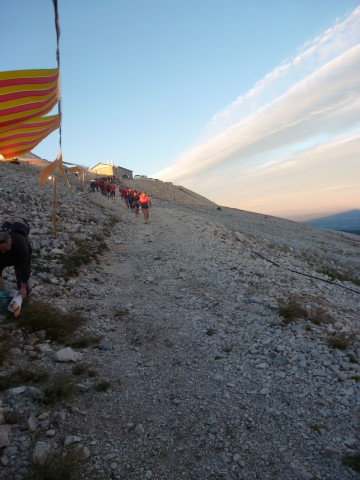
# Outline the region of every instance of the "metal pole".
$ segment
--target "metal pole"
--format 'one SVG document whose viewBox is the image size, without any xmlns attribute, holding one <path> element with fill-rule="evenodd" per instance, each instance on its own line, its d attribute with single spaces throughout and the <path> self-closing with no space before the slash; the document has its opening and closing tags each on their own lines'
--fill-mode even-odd
<svg viewBox="0 0 360 480">
<path fill-rule="evenodd" d="M 53 175 L 52 179 L 53 181 L 53 199 L 52 218 L 53 236 L 55 239 L 56 237 L 56 175 Z"/>
</svg>

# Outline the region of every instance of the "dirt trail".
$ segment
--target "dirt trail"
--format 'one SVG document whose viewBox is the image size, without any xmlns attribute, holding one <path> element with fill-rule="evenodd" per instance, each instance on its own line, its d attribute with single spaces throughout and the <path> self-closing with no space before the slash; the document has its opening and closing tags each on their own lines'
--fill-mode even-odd
<svg viewBox="0 0 360 480">
<path fill-rule="evenodd" d="M 198 460 L 201 434 L 196 434 L 193 418 L 201 418 L 201 402 L 189 412 L 186 399 L 208 392 L 208 363 L 199 369 L 199 352 L 195 349 L 198 339 L 193 335 L 194 322 L 184 298 L 195 293 L 205 293 L 204 286 L 209 281 L 204 277 L 199 279 L 198 262 L 209 260 L 198 235 L 196 224 L 189 214 L 183 214 L 159 205 L 151 209 L 149 223 L 145 224 L 141 216 L 137 217 L 120 202 L 112 204 L 101 198 L 103 205 L 121 213 L 123 221 L 116 226 L 110 239 L 111 250 L 104 254 L 100 264 L 96 269 L 96 275 L 104 282 L 101 286 L 107 297 L 99 302 L 100 320 L 95 320 L 96 331 L 105 325 L 106 335 L 113 343 L 114 349 L 108 352 L 97 352 L 93 359 L 95 368 L 111 383 L 111 393 L 100 396 L 87 396 L 82 408 L 92 413 L 86 427 L 87 434 L 98 438 L 100 431 L 113 447 L 121 449 L 122 462 L 120 478 L 139 478 L 139 469 L 152 470 L 156 464 L 157 478 L 182 478 L 172 475 L 176 469 L 188 478 L 194 478 L 194 469 Z M 157 437 L 162 438 L 160 449 Z M 129 467 L 123 466 L 125 458 Z M 79 427 L 85 433 L 80 420 Z M 195 436 L 198 441 L 189 440 Z M 202 345 L 201 352 L 207 346 Z"/>
</svg>

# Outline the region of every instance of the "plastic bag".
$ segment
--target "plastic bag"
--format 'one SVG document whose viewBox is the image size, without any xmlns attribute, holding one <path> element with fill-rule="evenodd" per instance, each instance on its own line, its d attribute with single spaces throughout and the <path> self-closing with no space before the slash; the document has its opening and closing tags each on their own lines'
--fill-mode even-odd
<svg viewBox="0 0 360 480">
<path fill-rule="evenodd" d="M 22 302 L 23 300 L 22 296 L 18 294 L 16 294 L 10 302 L 8 306 L 8 310 L 13 313 L 14 313 L 15 318 L 18 318 L 20 314 Z"/>
</svg>

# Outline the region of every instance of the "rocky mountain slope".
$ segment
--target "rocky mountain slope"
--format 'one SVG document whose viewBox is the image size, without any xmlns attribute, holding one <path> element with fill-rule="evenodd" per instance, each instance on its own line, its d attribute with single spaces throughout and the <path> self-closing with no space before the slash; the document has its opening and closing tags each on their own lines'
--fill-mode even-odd
<svg viewBox="0 0 360 480">
<path fill-rule="evenodd" d="M 357 236 L 318 229 L 279 218 L 221 207 L 186 189 L 157 181 L 131 179 L 131 184 L 150 193 L 153 200 L 148 224 L 128 210 L 118 196 L 113 202 L 99 193 L 88 193 L 77 176 L 69 176 L 73 188 L 70 192 L 59 178 L 57 185 L 57 236 L 52 235 L 52 183 L 47 181 L 42 191 L 38 186 L 39 169 L 30 165 L 0 162 L 0 210 L 3 215 L 21 215 L 31 220 L 34 254 L 31 296 L 17 322 L 5 312 L 0 317 L 2 333 L 0 353 L 0 478 L 21 480 L 27 478 L 155 480 L 204 479 L 346 480 L 360 478 L 358 467 L 360 442 L 359 430 L 360 382 L 359 305 L 360 240 Z M 45 303 L 62 315 L 69 334 L 56 342 L 50 326 L 36 328 L 38 317 L 52 318 L 52 312 L 35 308 Z M 8 287 L 14 287 L 13 271 L 7 268 L 5 278 Z M 56 466 L 54 473 L 44 476 L 52 464 Z M 37 463 L 43 464 L 40 470 L 34 477 Z"/>
</svg>

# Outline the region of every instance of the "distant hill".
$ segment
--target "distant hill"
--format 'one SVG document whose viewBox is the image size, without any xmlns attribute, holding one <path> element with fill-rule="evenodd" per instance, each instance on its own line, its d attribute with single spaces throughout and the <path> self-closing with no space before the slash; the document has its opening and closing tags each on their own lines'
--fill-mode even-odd
<svg viewBox="0 0 360 480">
<path fill-rule="evenodd" d="M 314 226 L 328 229 L 333 230 L 341 231 L 350 233 L 360 235 L 360 210 L 357 209 L 352 210 L 317 219 L 314 219 L 303 222 L 303 223 Z"/>
</svg>

